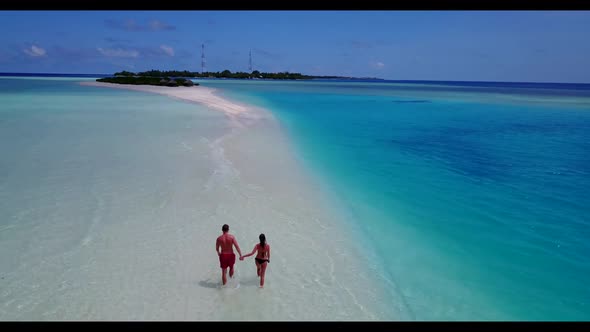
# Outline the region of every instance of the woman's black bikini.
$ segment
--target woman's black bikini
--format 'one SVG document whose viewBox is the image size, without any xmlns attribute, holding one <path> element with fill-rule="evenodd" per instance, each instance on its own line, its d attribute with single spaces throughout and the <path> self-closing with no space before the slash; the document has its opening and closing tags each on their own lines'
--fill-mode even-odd
<svg viewBox="0 0 590 332">
<path fill-rule="evenodd" d="M 269 261 L 268 259 L 255 258 L 255 259 L 258 264 L 262 264 Z"/>
</svg>

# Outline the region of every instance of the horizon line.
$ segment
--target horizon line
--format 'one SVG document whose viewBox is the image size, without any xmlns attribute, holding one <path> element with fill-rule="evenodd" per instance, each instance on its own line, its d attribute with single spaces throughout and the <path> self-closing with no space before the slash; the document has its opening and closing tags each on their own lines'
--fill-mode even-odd
<svg viewBox="0 0 590 332">
<path fill-rule="evenodd" d="M 474 80 L 442 80 L 422 79 L 418 80 L 414 79 L 392 79 L 373 77 L 353 77 L 349 76 L 327 75 L 317 75 L 320 76 L 337 76 L 341 78 L 371 79 L 376 79 L 381 81 L 396 82 L 444 82 L 467 83 L 516 83 L 539 84 L 573 84 L 590 85 L 590 82 L 549 82 L 545 81 L 541 82 L 519 81 L 496 81 Z M 103 76 L 110 76 L 114 74 L 90 73 L 52 73 L 30 72 L 0 72 L 0 76 L 8 76 L 12 74 L 42 75 L 67 75 L 72 76 L 81 75 L 92 76 L 90 75 Z"/>
</svg>

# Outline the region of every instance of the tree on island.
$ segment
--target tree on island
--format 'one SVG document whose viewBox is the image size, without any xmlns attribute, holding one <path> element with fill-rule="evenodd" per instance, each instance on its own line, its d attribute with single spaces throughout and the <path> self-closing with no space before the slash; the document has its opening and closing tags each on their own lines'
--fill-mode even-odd
<svg viewBox="0 0 590 332">
<path fill-rule="evenodd" d="M 115 76 L 134 76 L 136 75 L 132 72 L 124 71 L 120 72 L 118 72 L 113 75 Z"/>
</svg>

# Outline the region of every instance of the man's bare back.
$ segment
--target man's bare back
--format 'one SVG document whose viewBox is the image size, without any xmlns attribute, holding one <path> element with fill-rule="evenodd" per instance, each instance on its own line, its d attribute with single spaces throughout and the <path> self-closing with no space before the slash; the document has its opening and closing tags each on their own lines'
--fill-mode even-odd
<svg viewBox="0 0 590 332">
<path fill-rule="evenodd" d="M 226 233 L 224 233 L 217 238 L 217 245 L 222 248 L 221 249 L 221 253 L 234 253 L 233 248 L 233 247 L 235 243 L 237 247 L 237 244 L 234 236 L 230 234 Z"/>
</svg>

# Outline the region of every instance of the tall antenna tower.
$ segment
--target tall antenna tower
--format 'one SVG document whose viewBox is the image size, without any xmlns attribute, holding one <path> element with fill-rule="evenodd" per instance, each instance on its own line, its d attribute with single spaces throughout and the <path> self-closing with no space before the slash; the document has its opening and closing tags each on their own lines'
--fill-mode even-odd
<svg viewBox="0 0 590 332">
<path fill-rule="evenodd" d="M 205 71 L 205 46 L 206 45 L 202 44 L 202 48 L 201 63 L 201 73 L 204 73 Z"/>
<path fill-rule="evenodd" d="M 251 73 L 253 69 L 252 66 L 252 53 L 250 49 L 249 56 L 249 72 Z"/>
</svg>

